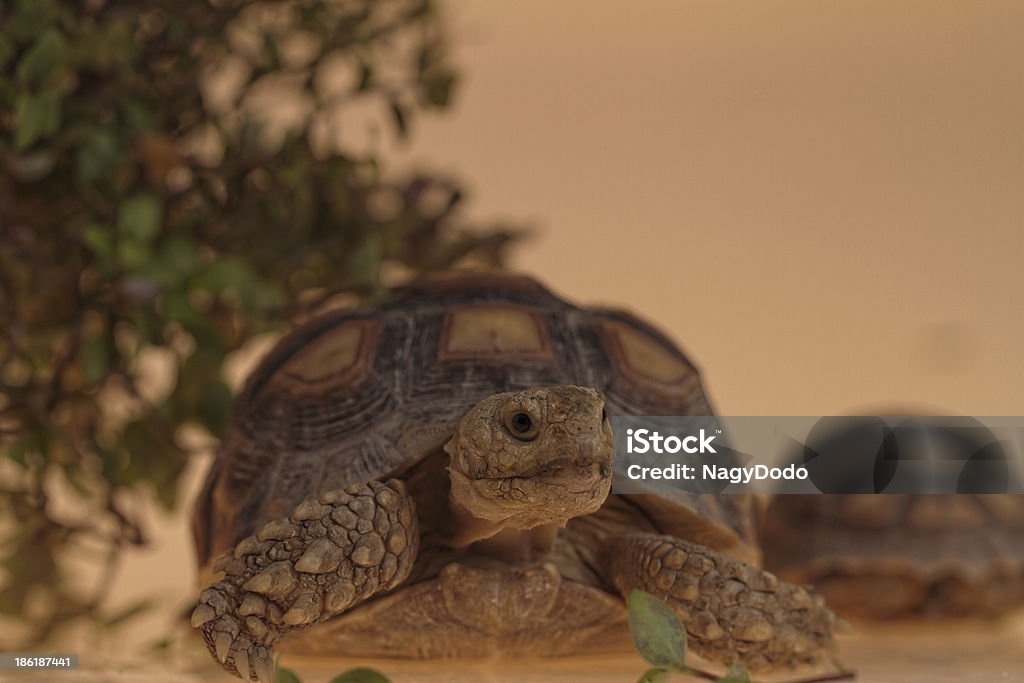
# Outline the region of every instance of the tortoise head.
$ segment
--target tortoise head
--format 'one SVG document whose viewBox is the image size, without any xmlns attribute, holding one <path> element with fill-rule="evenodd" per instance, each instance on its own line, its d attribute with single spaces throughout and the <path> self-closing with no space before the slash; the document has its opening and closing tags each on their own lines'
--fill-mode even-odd
<svg viewBox="0 0 1024 683">
<path fill-rule="evenodd" d="M 564 525 L 570 518 L 594 512 L 603 504 L 609 492 L 611 481 L 613 446 L 611 429 L 604 411 L 604 397 L 594 389 L 567 385 L 496 394 L 481 401 L 465 415 L 445 449 L 450 456 L 451 501 L 477 519 L 499 527 L 527 529 L 553 523 Z"/>
</svg>

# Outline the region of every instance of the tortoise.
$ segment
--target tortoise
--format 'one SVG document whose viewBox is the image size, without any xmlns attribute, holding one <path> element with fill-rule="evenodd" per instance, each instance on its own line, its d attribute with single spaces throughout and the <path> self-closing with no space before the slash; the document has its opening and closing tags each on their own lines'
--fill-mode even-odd
<svg viewBox="0 0 1024 683">
<path fill-rule="evenodd" d="M 768 504 L 761 533 L 765 565 L 787 581 L 813 585 L 833 609 L 847 617 L 873 620 L 970 616 L 995 617 L 1019 608 L 1024 602 L 1024 496 L 1000 494 L 922 495 L 831 494 L 818 496 L 775 496 Z"/>
<path fill-rule="evenodd" d="M 811 451 L 841 458 L 853 456 L 849 473 L 838 467 L 829 474 L 846 478 L 840 489 L 865 493 L 774 496 L 767 505 L 760 534 L 765 566 L 787 580 L 816 586 L 831 607 L 845 617 L 867 619 L 909 619 L 951 617 L 996 617 L 1024 605 L 1024 496 L 987 492 L 1009 489 L 1013 473 L 1008 467 L 1005 445 L 985 425 L 973 418 L 939 417 L 908 405 L 881 405 L 879 415 L 903 415 L 889 420 L 873 416 L 855 415 L 825 418 L 814 428 Z M 957 494 L 870 494 L 885 489 L 898 459 L 921 463 L 939 458 L 957 463 L 957 468 L 942 470 L 957 478 Z M 874 465 L 862 471 L 863 463 Z"/>
<path fill-rule="evenodd" d="M 678 500 L 609 494 L 613 451 L 609 415 L 712 415 L 695 366 L 663 333 L 627 312 L 573 306 L 529 277 L 492 273 L 460 274 L 415 281 L 375 306 L 323 314 L 283 338 L 248 379 L 197 503 L 192 524 L 204 586 L 191 620 L 222 667 L 247 680 L 271 682 L 275 644 L 303 654 L 415 658 L 567 655 L 629 649 L 625 597 L 638 588 L 668 601 L 684 622 L 693 651 L 724 663 L 741 660 L 754 670 L 815 663 L 830 646 L 836 621 L 820 596 L 759 570 L 752 502 L 747 496 L 688 495 Z"/>
<path fill-rule="evenodd" d="M 828 494 L 809 496 L 785 495 L 772 497 L 765 513 L 762 531 L 765 565 L 785 580 L 814 585 L 832 609 L 849 618 L 872 619 L 910 619 L 956 617 L 994 618 L 1024 606 L 1024 496 L 1003 494 L 888 494 Z"/>
</svg>

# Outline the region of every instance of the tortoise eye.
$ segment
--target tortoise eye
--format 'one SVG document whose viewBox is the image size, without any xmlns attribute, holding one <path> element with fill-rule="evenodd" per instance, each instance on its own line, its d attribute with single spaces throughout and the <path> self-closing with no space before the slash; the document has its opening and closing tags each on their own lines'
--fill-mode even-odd
<svg viewBox="0 0 1024 683">
<path fill-rule="evenodd" d="M 538 433 L 537 425 L 529 413 L 522 411 L 517 411 L 509 415 L 506 419 L 506 428 L 513 437 L 523 441 L 531 441 L 537 437 Z"/>
</svg>

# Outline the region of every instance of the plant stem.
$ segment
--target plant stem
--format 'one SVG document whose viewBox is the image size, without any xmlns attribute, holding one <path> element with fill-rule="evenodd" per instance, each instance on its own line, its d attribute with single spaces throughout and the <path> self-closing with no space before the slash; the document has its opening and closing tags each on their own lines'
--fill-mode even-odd
<svg viewBox="0 0 1024 683">
<path fill-rule="evenodd" d="M 855 680 L 857 676 L 856 671 L 850 670 L 842 670 L 837 672 L 806 678 L 788 680 L 783 683 L 831 683 L 839 681 L 844 681 Z M 721 677 L 709 672 L 689 667 L 685 667 L 684 673 L 703 680 L 718 681 Z"/>
<path fill-rule="evenodd" d="M 844 670 L 815 677 L 793 680 L 786 683 L 828 683 L 838 681 L 844 681 L 855 680 L 857 676 L 856 671 L 850 670 Z"/>
</svg>

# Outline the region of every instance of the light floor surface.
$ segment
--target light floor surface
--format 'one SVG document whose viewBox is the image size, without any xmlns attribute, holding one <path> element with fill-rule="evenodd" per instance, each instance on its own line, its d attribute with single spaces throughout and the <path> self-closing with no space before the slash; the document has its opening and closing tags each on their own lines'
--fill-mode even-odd
<svg viewBox="0 0 1024 683">
<path fill-rule="evenodd" d="M 840 657 L 845 666 L 857 670 L 859 683 L 963 683 L 1024 682 L 1024 614 L 995 624 L 947 622 L 910 626 L 858 624 L 854 633 L 840 637 Z M 285 655 L 281 663 L 301 676 L 303 683 L 326 683 L 343 670 L 368 665 L 388 675 L 394 683 L 611 683 L 634 683 L 646 667 L 641 659 L 633 654 L 566 659 L 493 661 L 421 661 L 316 659 Z M 75 683 L 227 683 L 240 680 L 217 670 L 198 642 L 189 642 L 176 665 L 166 659 L 94 668 L 86 660 L 78 672 L 59 673 L 0 672 L 0 682 L 71 681 Z M 793 676 L 755 678 L 755 682 L 794 680 Z M 678 675 L 669 681 L 682 683 L 699 680 Z"/>
</svg>

